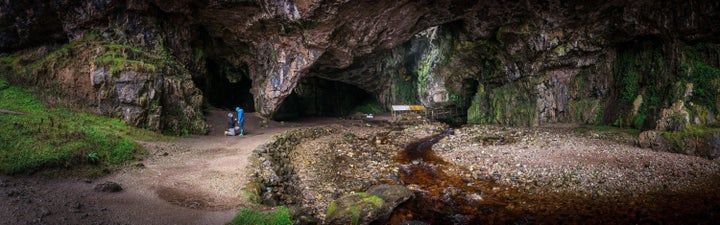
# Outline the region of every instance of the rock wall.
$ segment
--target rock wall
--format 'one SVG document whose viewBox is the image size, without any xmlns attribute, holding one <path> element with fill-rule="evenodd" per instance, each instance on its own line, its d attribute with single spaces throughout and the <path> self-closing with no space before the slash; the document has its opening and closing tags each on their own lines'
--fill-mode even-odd
<svg viewBox="0 0 720 225">
<path fill-rule="evenodd" d="M 110 43 L 121 43 L 161 57 L 169 63 L 162 70 L 164 88 L 160 95 L 181 95 L 180 102 L 163 104 L 164 113 L 153 113 L 152 104 L 137 104 L 134 115 L 160 115 L 160 126 L 153 125 L 157 119 L 141 119 L 133 125 L 203 131 L 199 118 L 199 109 L 208 96 L 201 97 L 190 80 L 201 81 L 215 73 L 207 64 L 225 68 L 240 68 L 241 72 L 225 74 L 230 82 L 240 79 L 251 79 L 252 105 L 265 116 L 273 116 L 304 77 L 312 76 L 354 85 L 372 95 L 385 107 L 391 104 L 423 104 L 429 107 L 452 109 L 460 112 L 455 116 L 472 123 L 488 123 L 531 126 L 557 122 L 604 124 L 652 129 L 662 117 L 662 111 L 673 104 L 666 95 L 652 94 L 650 87 L 660 90 L 681 80 L 698 85 L 696 80 L 683 78 L 683 71 L 696 71 L 698 66 L 683 67 L 688 61 L 684 49 L 719 43 L 720 2 L 704 0 L 682 1 L 636 1 L 631 3 L 615 0 L 598 2 L 546 0 L 532 0 L 515 2 L 450 0 L 422 1 L 213 0 L 149 1 L 127 0 L 51 0 L 30 2 L 10 1 L 0 2 L 0 39 L 0 50 L 5 55 L 40 46 L 66 45 L 93 29 Z M 127 108 L 115 107 L 104 112 L 109 115 L 125 116 Z M 708 103 L 691 97 L 693 104 L 712 111 L 717 109 Z M 86 78 L 97 70 L 87 63 L 82 70 Z M 147 71 L 125 68 L 126 75 L 133 73 L 142 77 Z M 717 69 L 717 63 L 704 60 L 703 66 Z M 45 71 L 43 77 L 58 77 L 55 71 Z M 70 87 L 65 90 L 70 95 L 83 93 Z M 661 70 L 661 80 L 653 81 L 652 75 Z M 648 50 L 660 56 L 642 56 Z M 83 59 L 81 55 L 68 55 L 72 58 Z M 695 97 L 714 92 L 695 93 Z M 645 66 L 660 61 L 663 65 Z M 151 96 L 143 91 L 136 96 Z M 110 80 L 122 84 L 128 80 Z M 101 53 L 90 56 L 96 59 Z"/>
<path fill-rule="evenodd" d="M 117 42 L 99 35 L 94 31 L 89 31 L 76 40 L 61 46 L 46 46 L 25 50 L 3 57 L 3 71 L 8 71 L 4 76 L 11 82 L 48 88 L 47 94 L 58 93 L 53 98 L 66 100 L 67 104 L 59 106 L 88 110 L 95 113 L 123 119 L 126 123 L 136 126 L 178 135 L 196 133 L 206 133 L 208 129 L 201 110 L 202 102 L 202 94 L 194 85 L 187 70 L 170 56 L 144 50 L 129 43 Z"/>
</svg>

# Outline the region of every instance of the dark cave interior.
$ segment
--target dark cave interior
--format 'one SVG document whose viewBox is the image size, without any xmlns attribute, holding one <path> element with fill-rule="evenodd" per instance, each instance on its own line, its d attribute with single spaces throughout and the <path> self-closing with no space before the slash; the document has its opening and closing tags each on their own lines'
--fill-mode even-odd
<svg viewBox="0 0 720 225">
<path fill-rule="evenodd" d="M 292 120 L 300 117 L 313 116 L 344 116 L 355 112 L 356 108 L 361 105 L 375 100 L 373 96 L 365 91 L 355 86 L 341 82 L 324 79 L 316 77 L 306 77 L 301 79 L 291 95 L 287 97 L 276 114 L 273 117 L 274 120 Z"/>
<path fill-rule="evenodd" d="M 316 116 L 344 116 L 355 112 L 356 108 L 361 105 L 375 102 L 374 97 L 369 93 L 353 85 L 316 77 L 303 77 L 299 82 L 292 93 L 285 99 L 280 108 L 273 116 L 272 120 L 294 120 L 301 117 Z M 253 81 L 249 79 L 247 66 L 237 67 L 230 66 L 221 60 L 207 59 L 208 75 L 194 78 L 194 82 L 203 92 L 206 102 L 212 107 L 222 109 L 231 110 L 239 106 L 247 112 L 255 112 L 253 96 L 250 90 Z"/>
<path fill-rule="evenodd" d="M 218 60 L 207 59 L 208 74 L 205 76 L 193 78 L 195 83 L 202 91 L 208 104 L 216 108 L 225 109 L 233 109 L 236 107 L 241 107 L 247 112 L 255 112 L 253 96 L 250 91 L 252 83 L 248 75 L 247 66 L 237 67 L 228 66 L 231 65 Z"/>
</svg>

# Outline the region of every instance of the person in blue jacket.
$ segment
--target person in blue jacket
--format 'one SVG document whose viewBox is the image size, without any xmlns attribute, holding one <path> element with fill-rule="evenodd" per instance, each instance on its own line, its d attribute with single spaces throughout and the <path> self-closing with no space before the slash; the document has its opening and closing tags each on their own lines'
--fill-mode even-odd
<svg viewBox="0 0 720 225">
<path fill-rule="evenodd" d="M 237 114 L 237 122 L 239 127 L 239 131 L 237 135 L 242 136 L 244 135 L 244 111 L 242 108 L 238 107 L 236 107 Z"/>
</svg>

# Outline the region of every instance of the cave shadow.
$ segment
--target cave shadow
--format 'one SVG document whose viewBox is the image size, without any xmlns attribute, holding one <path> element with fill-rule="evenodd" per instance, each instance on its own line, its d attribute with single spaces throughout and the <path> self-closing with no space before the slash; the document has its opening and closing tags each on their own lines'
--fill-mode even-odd
<svg viewBox="0 0 720 225">
<path fill-rule="evenodd" d="M 314 77 L 305 77 L 300 79 L 297 85 L 291 94 L 284 100 L 279 109 L 273 116 L 272 119 L 278 121 L 289 121 L 298 120 L 304 117 L 337 117 L 346 116 L 355 113 L 359 107 L 363 105 L 376 103 L 375 97 L 362 89 L 350 84 Z"/>
<path fill-rule="evenodd" d="M 206 60 L 207 72 L 206 76 L 192 78 L 196 85 L 203 93 L 206 102 L 205 109 L 212 107 L 227 110 L 234 111 L 235 107 L 243 108 L 245 112 L 254 112 L 254 102 L 252 93 L 250 91 L 252 87 L 252 81 L 249 77 L 248 69 L 247 65 L 235 66 L 220 59 L 214 59 L 210 58 Z"/>
</svg>

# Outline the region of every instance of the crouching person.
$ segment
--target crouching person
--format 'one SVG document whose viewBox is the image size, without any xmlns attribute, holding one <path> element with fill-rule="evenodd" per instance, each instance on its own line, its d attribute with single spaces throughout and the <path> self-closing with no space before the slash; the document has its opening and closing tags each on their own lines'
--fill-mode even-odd
<svg viewBox="0 0 720 225">
<path fill-rule="evenodd" d="M 227 130 L 225 131 L 225 135 L 228 136 L 234 136 L 236 135 L 235 128 L 235 120 L 232 113 L 229 113 L 228 115 Z"/>
</svg>

